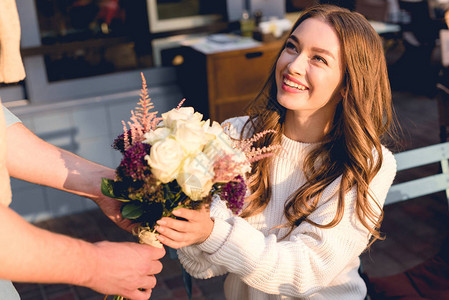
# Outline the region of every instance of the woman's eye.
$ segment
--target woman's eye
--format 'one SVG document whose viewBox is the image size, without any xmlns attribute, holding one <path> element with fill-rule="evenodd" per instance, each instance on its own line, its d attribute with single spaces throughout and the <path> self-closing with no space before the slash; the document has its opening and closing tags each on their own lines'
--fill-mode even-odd
<svg viewBox="0 0 449 300">
<path fill-rule="evenodd" d="M 296 49 L 295 45 L 291 42 L 287 42 L 285 46 L 286 49 L 292 49 L 296 51 Z"/>
<path fill-rule="evenodd" d="M 319 56 L 314 56 L 314 59 L 317 61 L 327 64 L 327 62 L 323 57 Z"/>
</svg>

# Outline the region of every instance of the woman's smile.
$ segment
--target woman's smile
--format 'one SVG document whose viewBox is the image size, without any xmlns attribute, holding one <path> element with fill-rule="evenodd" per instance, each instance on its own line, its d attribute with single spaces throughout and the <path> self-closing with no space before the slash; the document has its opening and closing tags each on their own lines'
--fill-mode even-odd
<svg viewBox="0 0 449 300">
<path fill-rule="evenodd" d="M 299 93 L 308 90 L 308 87 L 299 81 L 292 77 L 287 74 L 283 76 L 283 82 L 282 89 L 290 93 Z"/>
</svg>

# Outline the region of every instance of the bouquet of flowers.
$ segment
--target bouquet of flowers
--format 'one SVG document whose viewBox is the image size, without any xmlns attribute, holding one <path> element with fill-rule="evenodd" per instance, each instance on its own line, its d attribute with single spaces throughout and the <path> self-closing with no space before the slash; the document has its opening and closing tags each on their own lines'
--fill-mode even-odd
<svg viewBox="0 0 449 300">
<path fill-rule="evenodd" d="M 269 147 L 258 149 L 252 147 L 254 142 L 268 132 L 259 133 L 249 139 L 239 140 L 231 139 L 219 123 L 208 120 L 202 120 L 202 115 L 190 107 L 182 107 L 184 100 L 175 108 L 158 117 L 156 112 L 151 111 L 154 107 L 149 97 L 145 79 L 142 74 L 143 85 L 138 106 L 131 113 L 131 120 L 126 124 L 123 120 L 124 132 L 113 142 L 113 147 L 123 153 L 123 158 L 116 170 L 116 179 L 102 179 L 102 193 L 123 202 L 121 210 L 122 216 L 140 224 L 135 232 L 141 243 L 162 247 L 156 237 L 155 222 L 163 217 L 175 217 L 171 212 L 178 207 L 194 208 L 210 203 L 214 195 L 218 195 L 234 213 L 238 214 L 241 209 L 247 189 L 244 178 L 251 169 L 251 163 L 269 155 L 275 147 Z"/>
</svg>

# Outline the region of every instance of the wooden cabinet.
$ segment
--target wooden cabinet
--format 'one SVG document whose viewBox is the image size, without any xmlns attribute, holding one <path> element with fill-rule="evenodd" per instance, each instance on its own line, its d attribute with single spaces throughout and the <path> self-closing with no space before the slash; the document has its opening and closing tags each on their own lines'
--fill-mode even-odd
<svg viewBox="0 0 449 300">
<path fill-rule="evenodd" d="M 192 106 L 198 111 L 204 114 L 205 118 L 210 118 L 216 121 L 221 122 L 228 118 L 245 114 L 244 110 L 248 103 L 253 100 L 263 86 L 269 75 L 283 43 L 281 40 L 252 48 L 228 51 L 210 54 L 205 54 L 189 47 L 182 50 L 184 61 L 178 68 L 178 79 L 186 99 L 185 106 Z"/>
</svg>

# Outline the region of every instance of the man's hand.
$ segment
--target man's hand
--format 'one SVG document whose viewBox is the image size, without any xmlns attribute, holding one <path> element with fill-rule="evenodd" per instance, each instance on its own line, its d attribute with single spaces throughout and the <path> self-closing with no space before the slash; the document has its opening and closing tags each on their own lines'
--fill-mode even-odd
<svg viewBox="0 0 449 300">
<path fill-rule="evenodd" d="M 117 200 L 108 197 L 101 194 L 95 201 L 105 215 L 111 220 L 118 226 L 123 229 L 129 232 L 132 232 L 132 230 L 137 224 L 132 223 L 131 221 L 122 217 L 120 209 L 122 204 L 123 203 Z"/>
<path fill-rule="evenodd" d="M 13 281 L 43 283 L 63 283 L 84 286 L 109 295 L 118 295 L 135 300 L 148 299 L 156 282 L 154 275 L 162 271 L 162 264 L 158 261 L 166 254 L 164 249 L 136 243 L 126 242 L 104 242 L 93 243 L 45 230 L 29 223 L 9 208 L 0 205 L 0 218 L 3 222 L 0 228 L 0 259 L 2 263 L 0 269 L 0 277 Z"/>
<path fill-rule="evenodd" d="M 152 290 L 156 284 L 156 279 L 154 275 L 159 273 L 162 269 L 162 264 L 158 260 L 166 254 L 164 248 L 157 248 L 146 245 L 125 242 L 123 243 L 100 242 L 95 244 L 97 255 L 97 262 L 92 268 L 92 272 L 91 276 L 87 278 L 86 282 L 81 282 L 80 284 L 107 295 L 119 295 L 126 298 L 136 300 L 147 300 L 151 295 Z"/>
</svg>

